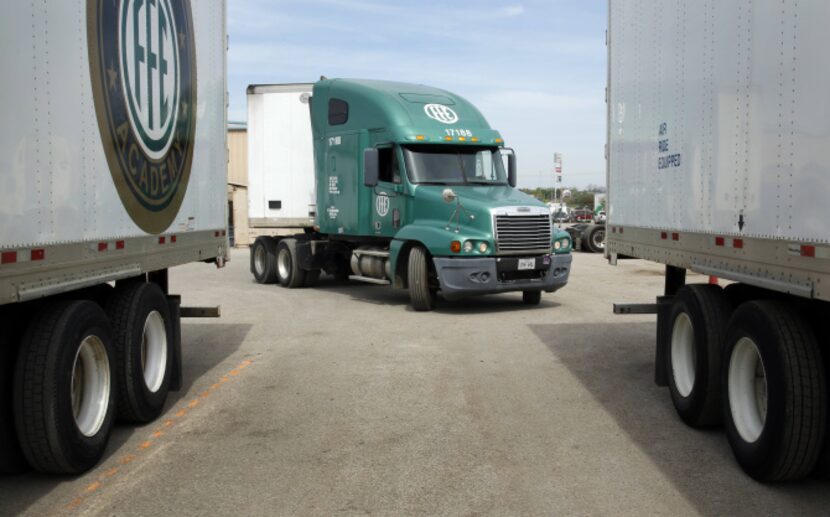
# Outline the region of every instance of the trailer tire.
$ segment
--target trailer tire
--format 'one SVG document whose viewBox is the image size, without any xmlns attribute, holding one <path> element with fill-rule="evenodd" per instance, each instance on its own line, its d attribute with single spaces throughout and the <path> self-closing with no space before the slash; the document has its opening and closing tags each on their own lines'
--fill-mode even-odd
<svg viewBox="0 0 830 517">
<path fill-rule="evenodd" d="M 95 302 L 84 301 L 63 301 L 46 305 L 31 320 L 22 341 L 18 356 L 14 382 L 14 407 L 17 436 L 26 459 L 34 469 L 44 473 L 77 474 L 89 470 L 100 460 L 107 444 L 115 414 L 116 392 L 112 365 L 115 361 L 109 322 L 103 310 Z"/>
<path fill-rule="evenodd" d="M 584 248 L 593 253 L 600 253 L 604 251 L 605 245 L 605 229 L 604 225 L 590 225 L 584 230 L 582 240 Z"/>
<path fill-rule="evenodd" d="M 285 238 L 280 241 L 276 247 L 277 275 L 279 282 L 283 287 L 292 288 L 297 288 L 302 287 L 305 283 L 306 271 L 299 268 L 297 257 L 297 243 L 295 238 Z"/>
<path fill-rule="evenodd" d="M 429 281 L 429 256 L 427 251 L 423 247 L 415 245 L 410 250 L 407 267 L 408 279 L 408 287 L 411 301 L 413 308 L 417 311 L 430 311 L 435 309 L 437 295 L 435 289 L 431 288 Z"/>
<path fill-rule="evenodd" d="M 539 305 L 541 301 L 541 297 L 542 293 L 540 290 L 528 290 L 522 292 L 522 296 L 523 304 L 528 305 Z"/>
<path fill-rule="evenodd" d="M 737 309 L 730 320 L 724 352 L 723 385 L 726 399 L 723 408 L 726 430 L 730 445 L 739 464 L 754 479 L 765 482 L 793 480 L 807 477 L 815 467 L 823 444 L 827 415 L 826 379 L 818 342 L 806 319 L 793 307 L 782 302 L 765 300 L 745 303 Z"/>
<path fill-rule="evenodd" d="M 113 332 L 116 355 L 116 383 L 118 387 L 118 417 L 121 422 L 147 423 L 156 419 L 162 411 L 168 395 L 173 371 L 173 331 L 169 305 L 161 289 L 155 283 L 135 283 L 116 290 L 106 306 Z"/>
<path fill-rule="evenodd" d="M 683 287 L 677 292 L 670 311 L 669 326 L 669 338 L 666 344 L 666 369 L 670 393 L 675 409 L 682 420 L 691 427 L 708 427 L 720 425 L 722 417 L 721 362 L 723 338 L 732 308 L 720 287 L 714 285 L 692 284 Z"/>
<path fill-rule="evenodd" d="M 12 316 L 2 322 L 4 327 L 0 332 L 0 475 L 18 474 L 26 471 L 28 466 L 19 445 L 14 424 L 13 398 L 12 391 L 15 363 L 15 354 L 19 339 Z"/>
<path fill-rule="evenodd" d="M 250 268 L 256 282 L 260 284 L 272 284 L 277 282 L 276 251 L 277 244 L 273 238 L 267 237 L 258 237 L 255 241 L 251 248 Z"/>
</svg>

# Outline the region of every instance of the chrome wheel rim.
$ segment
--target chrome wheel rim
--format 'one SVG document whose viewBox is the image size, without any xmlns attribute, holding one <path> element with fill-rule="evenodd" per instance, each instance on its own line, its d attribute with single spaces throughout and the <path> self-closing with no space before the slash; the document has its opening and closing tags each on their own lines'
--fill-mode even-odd
<svg viewBox="0 0 830 517">
<path fill-rule="evenodd" d="M 604 240 L 604 236 L 605 232 L 601 230 L 597 230 L 592 237 L 593 244 L 596 248 L 600 249 L 604 249 L 605 245 Z"/>
<path fill-rule="evenodd" d="M 145 321 L 143 332 L 141 350 L 141 363 L 145 384 L 148 390 L 153 393 L 159 390 L 163 382 L 166 371 L 167 357 L 167 339 L 166 330 L 163 318 L 159 312 L 154 310 L 149 313 Z"/>
<path fill-rule="evenodd" d="M 280 249 L 278 256 L 278 270 L 280 278 L 287 279 L 289 275 L 290 265 L 290 255 L 288 249 Z"/>
<path fill-rule="evenodd" d="M 70 390 L 73 415 L 75 423 L 78 429 L 84 436 L 91 437 L 97 434 L 101 428 L 107 415 L 111 385 L 111 377 L 109 361 L 105 346 L 98 336 L 90 335 L 83 339 L 76 353 L 73 364 Z"/>
<path fill-rule="evenodd" d="M 254 266 L 256 271 L 258 275 L 262 275 L 265 273 L 266 265 L 266 251 L 264 245 L 257 245 L 254 251 Z"/>
</svg>

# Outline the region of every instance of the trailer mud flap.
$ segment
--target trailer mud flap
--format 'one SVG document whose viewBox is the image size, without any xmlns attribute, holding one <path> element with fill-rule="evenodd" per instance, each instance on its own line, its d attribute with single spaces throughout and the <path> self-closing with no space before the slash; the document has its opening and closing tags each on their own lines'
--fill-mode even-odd
<svg viewBox="0 0 830 517">
<path fill-rule="evenodd" d="M 659 296 L 657 299 L 657 321 L 656 336 L 654 381 L 657 386 L 664 387 L 668 387 L 668 373 L 666 363 L 666 357 L 671 335 L 671 310 L 673 303 L 674 296 Z"/>
</svg>

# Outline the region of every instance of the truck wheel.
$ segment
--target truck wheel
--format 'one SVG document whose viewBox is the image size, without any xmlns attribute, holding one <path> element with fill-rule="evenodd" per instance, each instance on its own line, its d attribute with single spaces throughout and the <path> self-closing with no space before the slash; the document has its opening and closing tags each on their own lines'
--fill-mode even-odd
<svg viewBox="0 0 830 517">
<path fill-rule="evenodd" d="M 723 384 L 727 400 L 723 408 L 728 439 L 737 461 L 750 476 L 760 481 L 782 481 L 802 478 L 810 474 L 817 462 L 822 445 L 827 415 L 827 398 L 824 372 L 818 343 L 808 323 L 794 308 L 779 301 L 753 301 L 741 305 L 730 320 L 724 356 Z"/>
<path fill-rule="evenodd" d="M 0 475 L 23 473 L 27 468 L 27 464 L 19 445 L 14 425 L 13 399 L 12 390 L 15 361 L 15 353 L 19 337 L 13 328 L 14 322 L 9 319 L 2 322 L 6 328 L 0 330 Z"/>
<path fill-rule="evenodd" d="M 115 388 L 113 381 L 114 354 L 109 323 L 103 310 L 95 302 L 85 301 L 65 301 L 47 305 L 32 319 L 23 338 L 16 363 L 14 386 L 14 407 L 17 436 L 26 459 L 34 469 L 46 473 L 75 474 L 87 471 L 99 461 L 107 444 L 115 412 Z"/>
<path fill-rule="evenodd" d="M 730 313 L 732 308 L 719 286 L 694 284 L 680 289 L 674 299 L 669 322 L 671 333 L 666 352 L 668 382 L 672 400 L 678 414 L 685 423 L 693 427 L 715 426 L 721 423 L 721 365 L 722 343 Z"/>
<path fill-rule="evenodd" d="M 541 300 L 541 291 L 537 290 L 531 291 L 523 291 L 522 296 L 524 305 L 538 305 Z"/>
<path fill-rule="evenodd" d="M 173 342 L 171 317 L 168 303 L 161 289 L 155 283 L 135 283 L 116 290 L 107 307 L 113 332 L 117 360 L 116 365 L 116 382 L 118 386 L 118 419 L 126 422 L 145 423 L 155 420 L 161 412 L 167 399 L 171 379 L 173 352 L 171 347 Z"/>
<path fill-rule="evenodd" d="M 587 227 L 585 232 L 583 234 L 583 243 L 588 250 L 593 253 L 602 253 L 605 247 L 605 226 L 593 225 Z"/>
<path fill-rule="evenodd" d="M 305 287 L 312 287 L 316 285 L 319 279 L 321 272 L 318 268 L 314 270 L 309 270 L 305 271 L 305 277 L 303 285 Z"/>
<path fill-rule="evenodd" d="M 305 282 L 306 272 L 298 267 L 296 247 L 296 240 L 292 238 L 281 239 L 276 249 L 277 263 L 277 277 L 281 285 L 285 287 L 292 288 L 302 287 Z"/>
<path fill-rule="evenodd" d="M 271 284 L 277 282 L 276 257 L 276 249 L 277 245 L 274 239 L 266 237 L 261 237 L 256 239 L 251 248 L 251 270 L 257 283 L 262 284 Z"/>
<path fill-rule="evenodd" d="M 408 262 L 408 284 L 411 302 L 413 307 L 416 311 L 432 311 L 435 307 L 437 295 L 436 290 L 430 287 L 429 278 L 428 253 L 422 246 L 415 246 L 410 250 Z"/>
</svg>

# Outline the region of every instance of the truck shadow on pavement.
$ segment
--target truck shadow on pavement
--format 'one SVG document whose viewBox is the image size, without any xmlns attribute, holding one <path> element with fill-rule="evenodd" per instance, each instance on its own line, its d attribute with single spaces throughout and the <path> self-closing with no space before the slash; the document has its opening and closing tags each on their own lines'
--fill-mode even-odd
<svg viewBox="0 0 830 517">
<path fill-rule="evenodd" d="M 182 399 L 193 395 L 188 392 L 197 382 L 237 351 L 250 331 L 252 326 L 248 324 L 200 323 L 182 323 L 183 380 L 181 390 L 169 394 L 164 410 L 155 425 L 176 410 Z M 0 515 L 15 515 L 23 512 L 37 501 L 63 484 L 78 481 L 82 487 L 98 478 L 101 469 L 105 468 L 112 456 L 129 452 L 124 445 L 137 433 L 141 436 L 148 433 L 154 424 L 140 425 L 115 423 L 104 457 L 94 469 L 85 475 L 77 476 L 61 476 L 45 475 L 32 472 L 14 476 L 0 476 Z"/>
<path fill-rule="evenodd" d="M 561 304 L 551 300 L 552 294 L 543 293 L 542 300 L 539 305 L 533 306 L 523 305 L 521 293 L 509 293 L 474 296 L 457 300 L 446 300 L 439 294 L 435 312 L 443 314 L 477 314 L 524 310 L 537 310 L 557 307 Z M 411 306 L 408 291 L 404 289 L 394 289 L 387 286 L 363 284 L 352 281 L 338 282 L 332 279 L 321 279 L 319 284 L 312 289 L 348 296 L 354 301 L 385 306 L 401 306 L 410 312 L 414 312 Z"/>
<path fill-rule="evenodd" d="M 825 482 L 811 479 L 796 483 L 777 485 L 763 485 L 746 476 L 734 460 L 722 428 L 702 431 L 685 426 L 676 414 L 667 389 L 656 386 L 653 381 L 653 365 L 655 322 L 633 322 L 624 323 L 538 324 L 529 326 L 535 334 L 581 383 L 616 422 L 619 427 L 650 459 L 697 510 L 705 515 L 724 514 L 771 514 L 792 513 L 825 515 L 830 504 L 830 492 Z"/>
</svg>

